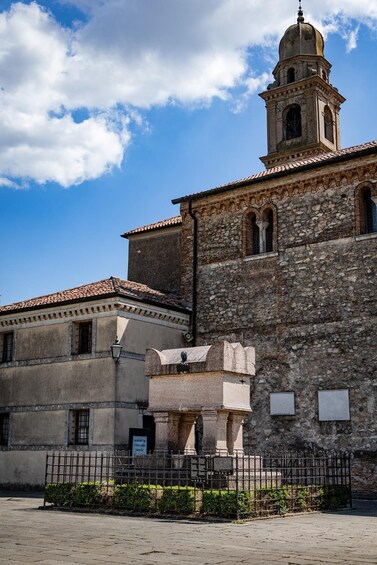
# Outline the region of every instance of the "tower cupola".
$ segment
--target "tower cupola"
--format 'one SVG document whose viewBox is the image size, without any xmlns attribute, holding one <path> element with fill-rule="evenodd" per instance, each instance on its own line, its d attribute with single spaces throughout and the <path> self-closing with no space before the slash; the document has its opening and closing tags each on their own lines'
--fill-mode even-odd
<svg viewBox="0 0 377 565">
<path fill-rule="evenodd" d="M 340 149 L 339 112 L 341 103 L 346 101 L 329 82 L 331 65 L 324 56 L 324 42 L 322 34 L 312 24 L 305 22 L 300 0 L 297 22 L 287 28 L 279 44 L 279 60 L 273 72 L 275 81 L 267 87 L 267 91 L 259 95 L 266 101 L 268 129 L 268 155 L 261 158 L 266 168 Z"/>
</svg>

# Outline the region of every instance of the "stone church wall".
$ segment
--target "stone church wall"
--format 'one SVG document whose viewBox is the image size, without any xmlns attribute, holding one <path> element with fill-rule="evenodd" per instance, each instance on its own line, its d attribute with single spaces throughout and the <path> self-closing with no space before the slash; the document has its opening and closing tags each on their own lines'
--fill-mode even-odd
<svg viewBox="0 0 377 565">
<path fill-rule="evenodd" d="M 174 292 L 178 294 L 180 290 L 181 254 L 181 232 L 180 228 L 167 229 L 129 236 L 128 280 L 144 284 L 152 288 L 168 292 Z"/>
<path fill-rule="evenodd" d="M 362 182 L 376 180 L 376 166 L 369 158 L 344 165 L 332 165 L 307 173 L 300 173 L 274 183 L 270 181 L 193 201 L 193 208 L 198 218 L 198 299 L 197 320 L 198 345 L 210 344 L 217 340 L 240 341 L 243 346 L 254 345 L 257 356 L 257 372 L 251 397 L 252 417 L 246 426 L 248 444 L 253 451 L 295 449 L 350 449 L 355 455 L 355 488 L 377 490 L 377 477 L 375 473 L 377 446 L 377 285 L 377 233 L 359 237 L 355 218 L 355 191 Z M 245 216 L 248 209 L 263 206 L 267 203 L 273 204 L 277 221 L 277 246 L 272 254 L 244 256 Z M 318 390 L 349 390 L 350 420 L 319 421 Z M 189 298 L 191 281 L 192 241 L 192 226 L 183 204 L 182 208 L 184 257 L 183 288 Z M 270 392 L 293 392 L 295 396 L 295 415 L 270 417 Z"/>
</svg>

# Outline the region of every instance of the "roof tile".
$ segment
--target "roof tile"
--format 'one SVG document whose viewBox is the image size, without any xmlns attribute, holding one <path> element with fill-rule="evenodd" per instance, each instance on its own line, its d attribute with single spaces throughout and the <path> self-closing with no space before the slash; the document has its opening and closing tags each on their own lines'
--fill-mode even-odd
<svg viewBox="0 0 377 565">
<path fill-rule="evenodd" d="M 175 204 L 189 200 L 192 198 L 200 198 L 217 192 L 221 192 L 235 188 L 246 184 L 255 182 L 273 177 L 281 173 L 285 174 L 312 165 L 319 165 L 327 163 L 342 157 L 350 157 L 355 156 L 367 150 L 373 149 L 377 149 L 377 140 L 367 143 L 312 157 L 298 161 L 289 162 L 281 165 L 270 168 L 250 176 L 206 190 L 188 195 L 172 200 L 173 204 Z"/>
<path fill-rule="evenodd" d="M 115 277 L 111 277 L 107 279 L 54 293 L 3 306 L 0 306 L 0 316 L 10 313 L 24 310 L 28 310 L 58 305 L 62 303 L 66 303 L 99 298 L 111 295 L 118 295 L 128 297 L 140 301 L 144 301 L 161 306 L 175 309 L 188 310 L 188 304 L 178 296 L 172 293 L 168 293 L 153 289 L 143 284 L 125 280 Z"/>
<path fill-rule="evenodd" d="M 163 220 L 147 225 L 140 227 L 134 229 L 124 233 L 121 237 L 127 238 L 128 236 L 164 228 L 183 224 L 181 216 L 176 216 L 174 217 Z"/>
</svg>

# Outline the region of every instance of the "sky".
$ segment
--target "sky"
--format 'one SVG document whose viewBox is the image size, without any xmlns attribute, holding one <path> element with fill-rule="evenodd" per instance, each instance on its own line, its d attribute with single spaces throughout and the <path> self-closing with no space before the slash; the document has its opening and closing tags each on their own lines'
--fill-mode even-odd
<svg viewBox="0 0 377 565">
<path fill-rule="evenodd" d="M 272 80 L 272 71 L 277 61 L 278 43 L 286 28 L 297 20 L 297 0 L 265 0 L 48 0 L 36 2 L 0 0 L 0 305 L 4 305 L 114 276 L 127 278 L 127 241 L 119 236 L 130 229 L 179 214 L 179 208 L 172 205 L 171 199 L 233 181 L 263 170 L 259 157 L 266 154 L 266 111 L 259 95 Z M 347 100 L 341 110 L 341 146 L 348 147 L 377 139 L 377 0 L 303 0 L 304 17 L 324 34 L 326 57 L 333 65 L 330 81 Z"/>
</svg>

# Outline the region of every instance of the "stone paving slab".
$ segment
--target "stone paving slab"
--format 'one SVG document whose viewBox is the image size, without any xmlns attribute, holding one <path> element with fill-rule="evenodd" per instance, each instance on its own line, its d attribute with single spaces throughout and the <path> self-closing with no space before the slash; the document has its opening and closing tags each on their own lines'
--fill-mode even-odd
<svg viewBox="0 0 377 565">
<path fill-rule="evenodd" d="M 184 565 L 233 565 L 237 564 L 260 565 L 321 565 L 325 564 L 348 565 L 377 564 L 377 501 L 356 501 L 354 509 L 336 513 L 310 514 L 240 523 L 204 523 L 94 514 L 81 514 L 65 512 L 37 510 L 42 503 L 41 498 L 13 497 L 2 496 L 0 500 L 0 564 L 39 563 L 47 565 L 80 564 Z"/>
</svg>

